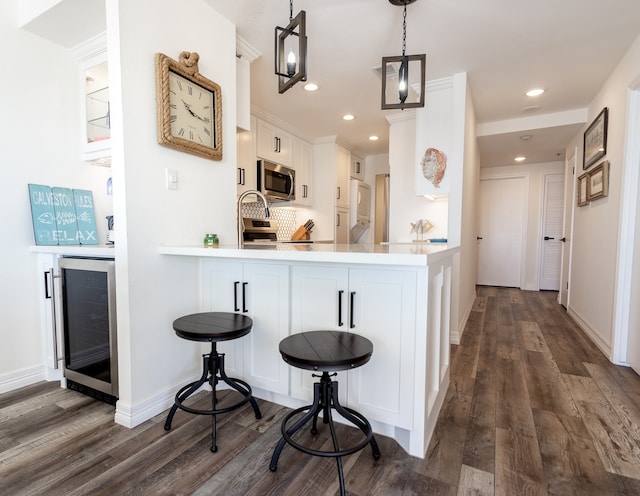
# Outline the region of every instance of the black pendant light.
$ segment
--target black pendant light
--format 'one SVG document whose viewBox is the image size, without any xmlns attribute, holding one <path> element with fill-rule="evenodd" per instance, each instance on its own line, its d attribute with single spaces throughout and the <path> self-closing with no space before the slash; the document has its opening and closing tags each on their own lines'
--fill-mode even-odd
<svg viewBox="0 0 640 496">
<path fill-rule="evenodd" d="M 406 26 L 407 6 L 417 0 L 388 0 L 392 5 L 403 6 L 403 21 L 402 56 L 383 57 L 381 66 L 382 90 L 381 106 L 382 110 L 424 107 L 426 68 L 426 54 L 416 55 L 406 55 Z M 419 89 L 414 87 L 409 76 L 418 74 L 420 81 Z M 411 89 L 415 89 L 418 97 L 407 100 Z"/>
<path fill-rule="evenodd" d="M 307 77 L 307 48 L 306 25 L 306 13 L 303 9 L 293 19 L 293 0 L 290 0 L 290 13 L 288 26 L 284 28 L 277 26 L 275 29 L 275 73 L 278 77 L 279 87 L 279 94 L 283 93 L 300 81 L 306 81 Z"/>
</svg>

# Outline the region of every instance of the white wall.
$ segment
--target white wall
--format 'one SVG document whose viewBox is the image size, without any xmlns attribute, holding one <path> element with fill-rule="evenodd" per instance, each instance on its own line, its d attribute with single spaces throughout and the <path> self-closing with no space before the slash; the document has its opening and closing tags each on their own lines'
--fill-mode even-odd
<svg viewBox="0 0 640 496">
<path fill-rule="evenodd" d="M 585 129 L 605 106 L 609 108 L 609 116 L 606 160 L 610 161 L 609 193 L 608 197 L 597 200 L 584 207 L 574 207 L 572 258 L 568 311 L 606 354 L 610 356 L 614 338 L 613 329 L 617 275 L 617 260 L 621 247 L 619 246 L 621 197 L 621 180 L 624 174 L 624 167 L 638 167 L 638 163 L 627 163 L 625 155 L 627 112 L 629 89 L 637 85 L 640 72 L 640 36 L 631 46 L 589 107 L 589 119 Z M 583 135 L 581 131 L 567 149 L 577 146 L 579 151 L 577 177 L 581 172 Z M 638 139 L 635 135 L 627 139 Z"/>
<path fill-rule="evenodd" d="M 527 227 L 526 231 L 524 267 L 525 272 L 523 289 L 535 291 L 539 290 L 539 274 L 540 240 L 543 235 L 541 226 L 544 188 L 544 174 L 564 174 L 564 162 L 551 162 L 549 163 L 533 164 L 485 168 L 480 169 L 480 179 L 507 177 L 524 177 L 528 186 L 528 198 L 526 218 Z"/>
<path fill-rule="evenodd" d="M 467 81 L 466 75 L 456 74 L 454 78 L 454 87 L 458 98 L 456 98 L 454 126 L 459 129 L 463 137 L 462 172 L 461 176 L 462 183 L 459 192 L 460 252 L 458 256 L 458 263 L 454 264 L 452 278 L 458 288 L 457 295 L 452 304 L 452 325 L 451 330 L 453 342 L 458 342 L 463 333 L 466 322 L 474 303 L 476 294 L 477 254 L 477 212 L 480 168 L 479 157 L 479 150 L 476 135 L 476 120 L 472 96 Z M 453 223 L 454 215 L 450 210 L 449 217 L 449 223 Z M 452 190 L 452 198 L 457 194 Z"/>
<path fill-rule="evenodd" d="M 447 237 L 447 203 L 445 199 L 434 202 L 417 195 L 415 191 L 415 168 L 419 162 L 416 158 L 415 147 L 416 125 L 416 113 L 412 111 L 405 111 L 400 114 L 395 114 L 387 118 L 391 125 L 389 131 L 390 212 L 389 242 L 411 242 L 416 238 L 416 234 L 411 232 L 411 224 L 420 219 L 427 219 L 434 225 L 434 229 L 428 232 L 424 237 Z"/>
<path fill-rule="evenodd" d="M 2 318 L 0 356 L 0 384 L 9 376 L 32 371 L 37 374 L 43 370 L 42 341 L 39 308 L 39 292 L 44 278 L 36 269 L 37 255 L 29 251 L 34 242 L 27 185 L 31 183 L 93 190 L 100 241 L 105 242 L 106 216 L 111 213 L 111 198 L 106 196 L 106 180 L 111 173 L 111 169 L 90 166 L 81 161 L 79 143 L 80 94 L 77 64 L 68 50 L 26 31 L 18 28 L 18 0 L 8 0 L 0 3 L 0 44 L 7 48 L 4 75 L 0 80 L 0 93 L 11 96 L 4 99 L 0 124 L 0 163 L 7 182 L 3 188 L 1 204 L 5 213 L 3 220 L 4 235 L 0 250 L 4 262 L 3 273 L 4 282 L 0 287 L 0 314 Z"/>
<path fill-rule="evenodd" d="M 114 176 L 114 211 L 118 239 L 127 240 L 116 244 L 116 261 L 120 382 L 120 399 L 115 420 L 126 425 L 133 425 L 144 419 L 145 403 L 182 384 L 186 378 L 196 374 L 200 366 L 198 345 L 176 338 L 170 323 L 177 317 L 200 309 L 197 261 L 159 255 L 157 251 L 161 244 L 200 244 L 206 232 L 217 232 L 222 243 L 235 244 L 236 157 L 235 136 L 235 27 L 200 0 L 177 3 L 169 0 L 108 1 L 107 20 L 110 68 L 120 67 L 121 86 L 112 81 L 113 172 Z M 156 142 L 156 116 L 154 54 L 159 51 L 177 60 L 180 51 L 198 51 L 200 73 L 219 84 L 222 92 L 223 138 L 223 161 L 212 161 L 161 146 Z M 165 170 L 168 166 L 178 172 L 178 189 L 174 191 L 165 189 Z"/>
</svg>

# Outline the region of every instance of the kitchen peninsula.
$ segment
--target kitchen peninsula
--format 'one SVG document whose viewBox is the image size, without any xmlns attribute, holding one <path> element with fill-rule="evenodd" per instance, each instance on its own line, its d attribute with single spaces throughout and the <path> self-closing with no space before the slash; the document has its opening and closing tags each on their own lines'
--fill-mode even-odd
<svg viewBox="0 0 640 496">
<path fill-rule="evenodd" d="M 280 340 L 292 333 L 311 330 L 332 329 L 354 332 L 369 338 L 375 344 L 372 358 L 366 366 L 339 374 L 338 379 L 341 383 L 341 402 L 361 412 L 371 421 L 374 431 L 392 437 L 411 455 L 424 457 L 449 381 L 449 347 L 452 258 L 459 250 L 445 245 L 411 244 L 383 245 L 279 244 L 248 246 L 243 249 L 232 247 L 163 246 L 158 250 L 162 255 L 199 257 L 200 277 L 201 311 L 240 311 L 252 317 L 255 326 L 250 334 L 227 345 L 226 367 L 229 375 L 246 380 L 252 386 L 255 396 L 293 408 L 308 403 L 312 396 L 312 375 L 290 367 L 281 359 L 278 349 Z"/>
</svg>

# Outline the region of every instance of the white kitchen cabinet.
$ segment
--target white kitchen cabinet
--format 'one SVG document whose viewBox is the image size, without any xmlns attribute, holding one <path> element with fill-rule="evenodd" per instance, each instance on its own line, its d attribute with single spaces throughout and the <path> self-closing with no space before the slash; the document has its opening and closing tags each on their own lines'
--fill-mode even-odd
<svg viewBox="0 0 640 496">
<path fill-rule="evenodd" d="M 351 174 L 351 178 L 360 180 L 364 180 L 365 173 L 364 172 L 364 161 L 359 157 L 352 155 L 351 158 L 351 166 L 350 170 Z"/>
<path fill-rule="evenodd" d="M 350 236 L 349 219 L 349 209 L 345 208 L 337 207 L 335 210 L 335 222 L 334 239 L 336 244 L 348 244 Z"/>
<path fill-rule="evenodd" d="M 412 425 L 416 320 L 415 315 L 417 276 L 415 271 L 368 269 L 357 269 L 334 266 L 292 266 L 292 295 L 291 314 L 292 332 L 316 330 L 339 330 L 357 333 L 371 340 L 374 346 L 374 352 L 369 362 L 361 367 L 340 374 L 340 396 L 345 405 L 357 410 L 370 419 L 410 429 Z M 301 399 L 310 400 L 312 395 L 312 380 L 308 371 L 294 370 L 291 379 L 291 396 Z"/>
<path fill-rule="evenodd" d="M 337 172 L 336 181 L 336 206 L 349 208 L 349 198 L 350 190 L 349 186 L 350 172 L 350 152 L 341 146 L 337 146 L 336 151 L 336 174 Z"/>
<path fill-rule="evenodd" d="M 72 52 L 78 62 L 81 93 L 80 97 L 81 123 L 81 151 L 82 159 L 94 164 L 111 166 L 111 158 L 110 125 L 111 121 L 107 53 L 106 33 L 103 33 L 72 48 Z"/>
<path fill-rule="evenodd" d="M 256 119 L 256 151 L 258 158 L 269 160 L 281 165 L 293 166 L 293 136 L 290 134 L 267 122 L 260 119 Z"/>
<path fill-rule="evenodd" d="M 281 358 L 279 351 L 279 342 L 289 333 L 289 270 L 288 265 L 207 260 L 202 263 L 203 308 L 207 311 L 220 311 L 244 313 L 253 319 L 253 328 L 249 334 L 239 339 L 218 344 L 219 351 L 226 353 L 225 362 L 227 373 L 231 376 L 243 379 L 253 387 L 281 394 L 289 394 L 289 367 Z"/>
<path fill-rule="evenodd" d="M 236 135 L 237 141 L 237 193 L 239 195 L 248 190 L 255 190 L 257 186 L 257 166 L 255 141 L 256 137 L 255 124 L 256 119 L 251 117 L 252 127 L 252 131 L 238 131 Z"/>
<path fill-rule="evenodd" d="M 312 194 L 313 188 L 312 184 L 313 176 L 312 172 L 313 162 L 313 149 L 311 144 L 300 139 L 294 138 L 294 166 L 296 173 L 296 192 L 295 190 L 296 199 L 294 203 L 298 205 L 308 206 L 312 206 Z"/>
</svg>

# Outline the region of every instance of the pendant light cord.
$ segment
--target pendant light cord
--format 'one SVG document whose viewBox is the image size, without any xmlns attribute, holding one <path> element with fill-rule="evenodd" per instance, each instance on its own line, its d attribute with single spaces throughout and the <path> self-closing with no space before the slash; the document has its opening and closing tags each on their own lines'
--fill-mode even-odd
<svg viewBox="0 0 640 496">
<path fill-rule="evenodd" d="M 291 21 L 293 18 L 293 0 L 290 0 L 290 15 L 289 20 Z"/>
<path fill-rule="evenodd" d="M 403 22 L 403 28 L 402 49 L 402 54 L 403 58 L 405 56 L 406 46 L 406 25 L 407 7 L 407 2 L 408 1 L 404 0 Z"/>
</svg>

